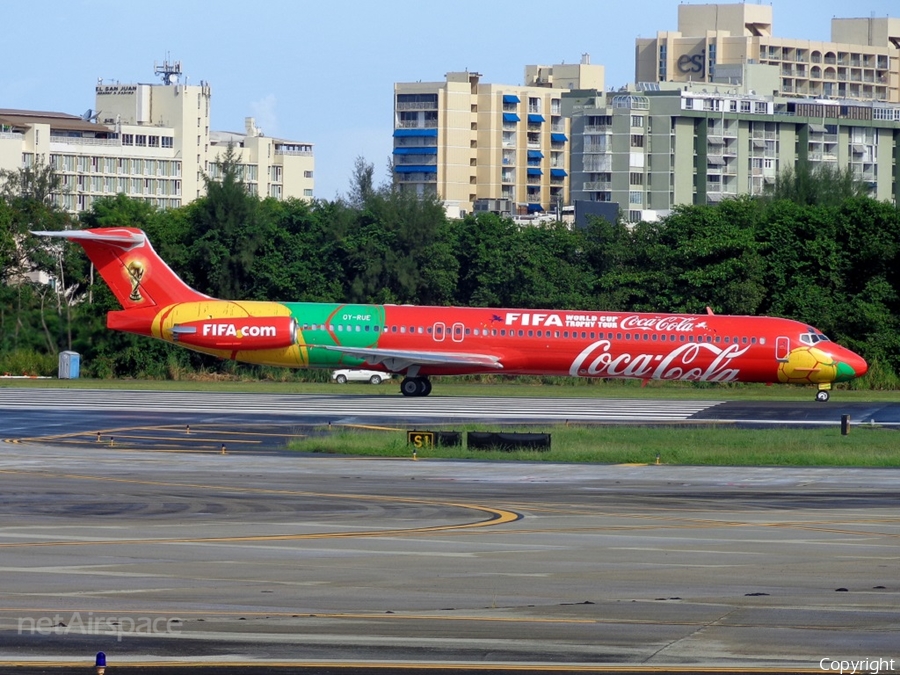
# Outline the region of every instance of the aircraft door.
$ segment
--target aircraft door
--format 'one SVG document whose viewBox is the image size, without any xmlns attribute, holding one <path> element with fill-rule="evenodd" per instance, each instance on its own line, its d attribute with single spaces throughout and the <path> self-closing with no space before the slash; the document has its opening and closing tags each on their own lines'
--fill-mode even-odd
<svg viewBox="0 0 900 675">
<path fill-rule="evenodd" d="M 441 342 L 445 339 L 445 335 L 447 331 L 445 324 L 442 322 L 436 322 L 433 327 L 432 333 L 434 341 Z"/>
<path fill-rule="evenodd" d="M 464 338 L 464 327 L 461 322 L 453 323 L 452 330 L 452 340 L 455 342 L 462 342 Z"/>
<path fill-rule="evenodd" d="M 790 346 L 790 338 L 781 336 L 776 338 L 775 353 L 776 360 L 782 362 L 786 362 L 789 360 Z"/>
</svg>

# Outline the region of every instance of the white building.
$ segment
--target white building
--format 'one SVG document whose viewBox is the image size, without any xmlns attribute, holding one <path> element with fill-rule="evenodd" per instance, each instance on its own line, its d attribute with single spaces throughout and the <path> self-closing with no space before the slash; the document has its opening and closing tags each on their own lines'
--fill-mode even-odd
<svg viewBox="0 0 900 675">
<path fill-rule="evenodd" d="M 240 156 L 246 182 L 251 192 L 267 198 L 312 198 L 314 186 L 314 161 L 312 144 L 265 137 L 249 119 L 246 134 L 218 134 L 209 128 L 211 89 L 207 82 L 191 85 L 179 83 L 180 63 L 165 63 L 155 71 L 162 76 L 162 84 L 130 84 L 98 82 L 95 91 L 95 110 L 79 116 L 53 112 L 0 109 L 0 168 L 13 170 L 39 163 L 50 164 L 63 180 L 64 193 L 58 196 L 58 204 L 73 214 L 91 207 L 93 200 L 121 193 L 161 208 L 174 208 L 191 202 L 205 193 L 204 173 L 215 177 L 215 163 L 231 140 Z"/>
</svg>

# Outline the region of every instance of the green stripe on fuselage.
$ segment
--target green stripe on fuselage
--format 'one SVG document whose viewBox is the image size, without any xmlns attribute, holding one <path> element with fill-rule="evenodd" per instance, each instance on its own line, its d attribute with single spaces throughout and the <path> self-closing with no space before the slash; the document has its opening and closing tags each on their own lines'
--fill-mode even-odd
<svg viewBox="0 0 900 675">
<path fill-rule="evenodd" d="M 316 347 L 337 345 L 353 347 L 376 347 L 385 323 L 384 307 L 380 305 L 368 305 L 317 303 L 283 303 L 289 308 L 299 327 L 302 341 L 309 349 L 309 365 L 313 367 L 359 366 L 364 363 L 363 359 Z"/>
</svg>

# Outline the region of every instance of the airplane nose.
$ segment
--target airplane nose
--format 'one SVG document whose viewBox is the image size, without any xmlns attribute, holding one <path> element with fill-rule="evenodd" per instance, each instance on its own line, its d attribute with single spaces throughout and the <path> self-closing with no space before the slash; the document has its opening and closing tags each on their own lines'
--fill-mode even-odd
<svg viewBox="0 0 900 675">
<path fill-rule="evenodd" d="M 855 354 L 852 354 L 852 359 L 849 364 L 854 370 L 856 374 L 856 377 L 861 377 L 867 373 L 868 369 L 868 365 L 866 361 L 861 357 Z"/>
<path fill-rule="evenodd" d="M 849 381 L 855 378 L 862 377 L 868 370 L 868 364 L 863 358 L 849 350 L 843 350 L 837 361 L 838 369 L 836 381 Z"/>
</svg>

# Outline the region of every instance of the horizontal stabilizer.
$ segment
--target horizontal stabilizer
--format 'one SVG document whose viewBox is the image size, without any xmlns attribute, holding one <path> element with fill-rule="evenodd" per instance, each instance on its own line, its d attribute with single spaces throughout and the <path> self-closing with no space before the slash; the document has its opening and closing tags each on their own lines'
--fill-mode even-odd
<svg viewBox="0 0 900 675">
<path fill-rule="evenodd" d="M 95 241 L 99 242 L 132 245 L 124 247 L 125 249 L 144 244 L 147 240 L 146 235 L 142 232 L 132 232 L 128 230 L 120 229 L 114 229 L 108 232 L 96 232 L 88 230 L 44 231 L 32 231 L 31 233 L 38 236 L 64 238 L 70 240 Z"/>
</svg>

